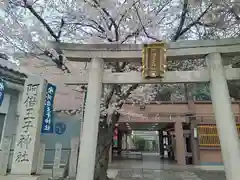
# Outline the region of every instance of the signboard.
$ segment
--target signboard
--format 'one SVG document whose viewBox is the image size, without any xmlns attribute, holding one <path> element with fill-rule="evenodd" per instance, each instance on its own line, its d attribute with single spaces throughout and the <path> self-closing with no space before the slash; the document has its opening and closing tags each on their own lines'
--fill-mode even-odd
<svg viewBox="0 0 240 180">
<path fill-rule="evenodd" d="M 46 98 L 45 99 L 44 110 L 42 126 L 42 133 L 53 133 L 54 130 L 53 125 L 53 116 L 52 118 L 53 112 L 53 108 L 54 98 L 56 90 L 56 86 L 49 83 L 47 86 Z"/>
<path fill-rule="evenodd" d="M 59 135 L 64 134 L 64 133 L 66 130 L 66 124 L 62 122 L 57 122 L 55 125 L 55 133 Z"/>
<path fill-rule="evenodd" d="M 5 88 L 4 81 L 1 77 L 0 79 L 0 107 L 2 105 L 4 97 L 4 92 Z"/>
<path fill-rule="evenodd" d="M 157 43 L 153 44 L 145 44 L 143 49 L 142 60 L 142 65 L 143 69 L 142 70 L 142 74 L 144 78 L 163 78 L 164 73 L 166 68 L 166 47 L 165 43 Z"/>
<path fill-rule="evenodd" d="M 25 82 L 24 89 L 22 97 L 21 106 L 21 110 L 17 130 L 15 144 L 14 153 L 12 163 L 11 174 L 22 174 L 29 175 L 36 172 L 37 169 L 38 155 L 36 152 L 39 151 L 40 140 L 39 142 L 40 135 L 39 131 L 41 130 L 38 124 L 42 122 L 43 114 L 43 107 L 42 102 L 44 102 L 46 96 L 45 90 L 46 92 L 47 82 L 42 78 L 37 76 L 29 75 Z"/>
</svg>

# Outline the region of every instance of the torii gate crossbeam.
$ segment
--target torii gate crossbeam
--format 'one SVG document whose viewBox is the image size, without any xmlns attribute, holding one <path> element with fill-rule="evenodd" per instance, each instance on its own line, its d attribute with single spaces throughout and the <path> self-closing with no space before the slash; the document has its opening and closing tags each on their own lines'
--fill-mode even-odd
<svg viewBox="0 0 240 180">
<path fill-rule="evenodd" d="M 90 62 L 92 58 L 102 58 L 105 62 L 116 61 L 127 62 L 125 61 L 134 62 L 141 62 L 142 56 L 142 52 L 143 44 L 81 44 L 65 43 L 61 43 L 60 47 L 64 54 L 70 61 L 85 62 Z M 175 42 L 169 42 L 167 49 L 167 60 L 184 60 L 198 58 L 205 58 L 206 54 L 217 53 L 215 52 L 221 53 L 224 60 L 228 57 L 232 57 L 240 54 L 240 37 L 235 39 L 208 40 L 187 40 L 189 41 L 184 40 Z"/>
<path fill-rule="evenodd" d="M 209 72 L 206 67 L 206 69 L 205 70 L 197 71 L 169 71 L 165 72 L 164 76 L 165 77 L 161 79 L 157 78 L 151 79 L 143 79 L 140 72 L 130 72 L 116 73 L 104 72 L 103 77 L 102 83 L 105 84 L 159 84 L 186 83 L 197 83 L 210 82 L 210 79 Z M 88 84 L 88 81 L 89 77 L 88 72 L 84 72 L 86 73 L 72 75 L 64 77 L 66 78 L 62 81 L 64 81 L 66 85 L 81 85 Z M 240 78 L 240 68 L 232 68 L 226 67 L 224 68 L 226 79 L 229 80 L 239 80 Z"/>
<path fill-rule="evenodd" d="M 240 173 L 239 169 L 240 165 L 240 145 L 234 117 L 231 107 L 231 104 L 226 80 L 234 80 L 239 79 L 239 69 L 224 69 L 222 58 L 225 62 L 230 58 L 240 54 L 240 39 L 225 39 L 221 40 L 184 41 L 169 43 L 167 54 L 167 60 L 180 60 L 196 58 L 206 58 L 208 70 L 206 71 L 200 72 L 200 76 L 188 78 L 192 73 L 186 72 L 177 72 L 187 75 L 184 77 L 177 77 L 175 72 L 170 72 L 166 73 L 168 80 L 164 83 L 195 82 L 210 82 L 210 87 L 213 107 L 220 140 L 221 144 L 221 148 L 227 180 L 238 180 Z M 136 81 L 137 77 L 131 78 L 128 76 L 119 74 L 117 78 L 113 79 L 114 75 L 110 78 L 103 73 L 104 69 L 103 70 L 104 61 L 126 61 L 141 62 L 141 51 L 142 45 L 131 45 L 107 44 L 87 45 L 65 44 L 60 44 L 60 47 L 63 51 L 65 56 L 70 60 L 82 62 L 91 60 L 91 67 L 89 72 L 89 76 L 85 76 L 88 80 L 88 90 L 86 102 L 86 108 L 81 143 L 77 174 L 77 180 L 93 180 L 98 130 L 98 121 L 100 113 L 100 105 L 102 86 L 103 83 L 114 83 L 113 80 L 117 83 L 139 83 L 147 83 L 138 78 L 137 82 Z M 86 79 L 80 79 L 80 81 L 65 82 L 69 84 L 85 84 L 87 83 Z M 148 81 L 149 83 L 158 83 L 155 81 Z M 129 81 L 128 79 L 135 79 L 134 82 Z M 199 73 L 199 72 L 195 71 L 193 74 Z"/>
</svg>

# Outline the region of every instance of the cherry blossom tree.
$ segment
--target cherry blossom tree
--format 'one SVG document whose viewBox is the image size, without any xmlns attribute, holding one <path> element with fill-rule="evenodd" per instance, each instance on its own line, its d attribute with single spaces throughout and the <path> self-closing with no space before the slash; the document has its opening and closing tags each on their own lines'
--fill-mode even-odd
<svg viewBox="0 0 240 180">
<path fill-rule="evenodd" d="M 81 0 L 6 0 L 1 2 L 0 37 L 3 51 L 10 55 L 20 51 L 26 54 L 38 57 L 40 54 L 44 54 L 49 60 L 54 62 L 62 70 L 71 73 L 66 64 L 67 60 L 59 47 L 60 43 L 68 42 L 81 43 L 144 43 L 163 40 L 172 41 L 176 41 L 182 39 L 200 39 L 228 37 L 234 37 L 239 35 L 239 14 L 240 10 L 238 1 L 192 0 Z M 112 141 L 113 133 L 113 129 L 119 117 L 120 113 L 113 113 L 111 122 L 107 121 L 108 109 L 120 110 L 126 100 L 130 100 L 135 103 L 148 103 L 155 99 L 159 92 L 166 94 L 171 91 L 177 92 L 184 91 L 184 87 L 180 85 L 160 85 L 162 86 L 150 85 L 143 86 L 137 85 L 116 85 L 106 86 L 101 106 L 101 117 L 96 159 L 95 180 L 107 180 L 106 171 L 108 167 L 108 151 Z M 184 61 L 176 61 L 168 62 L 168 70 L 190 70 L 197 69 L 204 66 L 204 61 L 199 59 Z M 139 71 L 141 64 L 130 64 L 126 62 L 116 62 L 106 64 L 106 69 L 115 72 Z M 48 43 L 53 40 L 55 47 Z"/>
</svg>

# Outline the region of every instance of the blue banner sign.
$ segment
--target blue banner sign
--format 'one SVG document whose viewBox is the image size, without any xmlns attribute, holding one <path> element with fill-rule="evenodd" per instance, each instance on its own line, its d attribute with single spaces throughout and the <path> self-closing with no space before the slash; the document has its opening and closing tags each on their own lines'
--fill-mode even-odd
<svg viewBox="0 0 240 180">
<path fill-rule="evenodd" d="M 66 128 L 67 128 L 65 123 L 61 122 L 57 122 L 55 125 L 55 133 L 59 135 L 64 134 L 65 130 L 66 132 Z"/>
<path fill-rule="evenodd" d="M 0 107 L 2 105 L 4 97 L 5 86 L 4 81 L 1 77 L 0 80 Z"/>
<path fill-rule="evenodd" d="M 42 128 L 41 132 L 44 133 L 52 133 L 54 132 L 53 121 L 53 110 L 54 98 L 56 90 L 56 86 L 52 84 L 49 83 L 47 86 L 47 91 L 45 100 L 44 109 L 43 119 Z"/>
</svg>

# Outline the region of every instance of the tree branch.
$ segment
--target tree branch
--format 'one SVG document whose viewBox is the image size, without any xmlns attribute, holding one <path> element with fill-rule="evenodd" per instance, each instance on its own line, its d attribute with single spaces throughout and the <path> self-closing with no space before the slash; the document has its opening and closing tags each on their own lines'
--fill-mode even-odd
<svg viewBox="0 0 240 180">
<path fill-rule="evenodd" d="M 51 28 L 40 15 L 36 12 L 32 6 L 33 5 L 28 4 L 27 0 L 24 0 L 25 6 L 35 17 L 39 20 L 48 31 L 53 38 L 57 41 L 59 41 L 59 39 L 58 35 L 54 33 L 54 32 Z"/>
<path fill-rule="evenodd" d="M 1 53 L 0 51 L 0 58 L 5 60 L 9 60 L 9 56 L 4 53 Z"/>
<path fill-rule="evenodd" d="M 65 24 L 65 22 L 63 18 L 62 17 L 61 22 L 60 28 L 58 33 L 57 38 L 59 40 L 61 36 L 63 27 Z"/>
<path fill-rule="evenodd" d="M 137 88 L 138 86 L 138 84 L 136 84 L 132 85 L 131 87 L 129 87 L 127 91 L 121 95 L 120 94 L 120 98 L 125 100 L 131 93 L 131 92 Z"/>
<path fill-rule="evenodd" d="M 206 27 L 215 27 L 215 25 L 206 24 L 202 22 L 198 21 L 200 22 L 196 22 L 196 25 L 198 25 Z"/>
<path fill-rule="evenodd" d="M 111 23 L 114 27 L 115 37 L 115 41 L 118 41 L 119 40 L 119 36 L 118 27 L 115 21 L 110 14 L 106 9 L 101 7 L 99 3 L 98 4 L 97 0 L 93 0 L 93 1 L 97 6 L 97 7 L 101 9 L 104 14 L 108 17 L 111 22 Z M 111 27 L 111 26 L 112 25 L 108 26 Z"/>
<path fill-rule="evenodd" d="M 232 13 L 236 20 L 240 20 L 240 18 L 236 12 L 236 9 L 235 11 L 234 7 L 233 7 L 229 9 L 229 12 Z"/>
<path fill-rule="evenodd" d="M 113 84 L 112 86 L 108 96 L 107 97 L 105 101 L 105 108 L 107 109 L 109 106 L 111 100 L 114 93 L 115 88 L 114 88 Z"/>
<path fill-rule="evenodd" d="M 173 37 L 173 41 L 175 41 L 179 38 L 183 27 L 186 19 L 186 15 L 188 11 L 188 0 L 184 0 L 184 2 L 181 16 L 180 23 L 176 32 L 175 36 Z"/>
<path fill-rule="evenodd" d="M 187 26 L 179 33 L 178 38 L 180 37 L 195 25 L 199 23 L 202 18 L 208 11 L 212 6 L 214 4 L 211 3 L 199 17 L 194 21 Z M 176 38 L 175 42 L 177 40 Z"/>
<path fill-rule="evenodd" d="M 87 24 L 79 22 L 75 22 L 77 23 L 68 23 L 70 24 L 74 24 L 72 25 L 87 27 L 91 28 L 96 31 L 100 33 L 105 33 L 105 32 L 104 28 L 97 24 L 98 27 L 95 27 L 95 26 L 91 24 Z"/>
<path fill-rule="evenodd" d="M 141 31 L 142 30 L 138 29 L 137 30 L 131 33 L 124 37 L 124 38 L 121 42 L 121 44 L 125 43 L 129 38 L 135 37 L 139 35 Z"/>
<path fill-rule="evenodd" d="M 129 9 L 130 9 L 135 6 L 139 1 L 140 3 L 140 0 L 136 0 L 138 1 L 134 1 L 134 2 L 130 8 L 125 10 L 121 17 L 120 18 L 117 25 L 117 27 L 118 29 L 120 25 L 127 13 Z M 126 0 L 124 1 L 127 2 Z"/>
<path fill-rule="evenodd" d="M 126 38 L 130 37 L 134 37 L 136 35 L 134 34 L 139 35 L 142 30 L 147 37 L 147 38 L 157 41 L 155 42 L 160 42 L 162 41 L 157 38 L 150 35 L 147 31 L 145 27 L 147 25 L 151 23 L 152 21 L 153 20 L 149 21 L 145 26 L 143 23 L 141 18 L 137 7 L 136 8 L 136 4 L 134 4 L 134 7 L 138 18 L 141 26 L 141 29 L 137 29 L 136 31 L 131 34 L 129 34 Z M 156 13 L 155 14 L 156 16 L 171 2 L 169 1 L 167 2 L 163 5 L 161 7 L 159 6 L 158 5 L 158 9 Z M 125 38 L 124 40 L 126 41 Z"/>
<path fill-rule="evenodd" d="M 46 22 L 35 10 L 32 5 L 31 5 L 26 1 L 28 0 L 23 0 L 24 4 L 24 7 L 28 9 L 42 24 L 48 31 L 50 34 L 55 40 L 58 44 L 60 42 L 60 38 L 62 33 L 62 30 L 65 24 L 65 22 L 63 18 L 61 20 L 60 28 L 58 33 L 56 35 L 52 29 Z M 52 53 L 50 51 L 46 50 L 45 49 L 44 54 L 50 58 L 51 58 L 52 61 L 56 63 L 57 67 L 64 71 L 67 71 L 65 72 L 70 73 L 70 71 L 66 65 L 64 64 L 63 59 L 64 58 L 62 52 L 59 48 L 60 47 L 56 47 L 55 49 L 58 54 L 58 59 L 54 57 Z"/>
<path fill-rule="evenodd" d="M 148 33 L 141 19 L 140 15 L 136 6 L 134 6 L 136 13 L 140 23 L 142 29 L 144 33 L 147 37 L 147 38 L 152 39 L 158 42 L 160 42 L 162 41 L 158 39 L 148 34 Z M 140 34 L 140 29 L 139 32 Z"/>
</svg>

